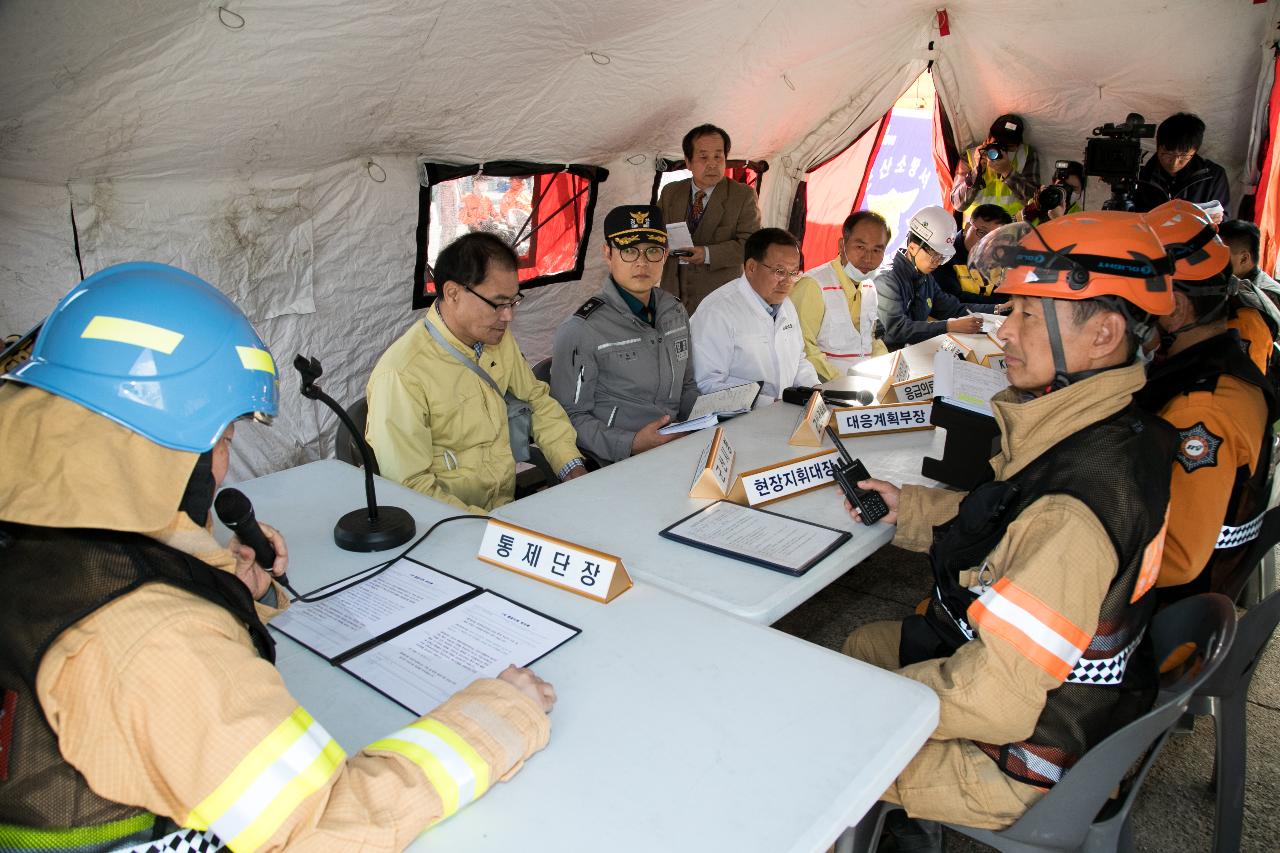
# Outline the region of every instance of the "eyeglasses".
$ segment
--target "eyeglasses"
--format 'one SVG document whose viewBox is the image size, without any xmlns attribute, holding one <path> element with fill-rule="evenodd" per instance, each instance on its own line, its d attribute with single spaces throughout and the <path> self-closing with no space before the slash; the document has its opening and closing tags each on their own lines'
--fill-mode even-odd
<svg viewBox="0 0 1280 853">
<path fill-rule="evenodd" d="M 646 260 L 652 263 L 657 263 L 663 261 L 668 251 L 664 246 L 650 245 L 643 248 L 643 254 Z M 635 262 L 640 258 L 642 251 L 639 247 L 618 247 L 614 247 L 622 261 L 628 263 Z"/>
<path fill-rule="evenodd" d="M 464 289 L 482 301 L 498 313 L 508 309 L 514 313 L 516 309 L 525 298 L 525 294 L 518 294 L 513 298 L 509 300 L 496 302 L 485 297 L 474 290 L 470 286 L 463 285 Z"/>
<path fill-rule="evenodd" d="M 795 271 L 790 271 L 780 267 L 770 267 L 760 262 L 761 267 L 771 273 L 774 278 L 780 281 L 784 281 L 789 280 L 794 281 L 801 277 L 803 273 L 799 270 Z"/>
</svg>

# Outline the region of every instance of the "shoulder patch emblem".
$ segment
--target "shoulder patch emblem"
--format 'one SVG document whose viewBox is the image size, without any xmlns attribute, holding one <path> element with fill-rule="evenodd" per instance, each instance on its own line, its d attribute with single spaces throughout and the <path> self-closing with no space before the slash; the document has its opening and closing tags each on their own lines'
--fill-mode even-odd
<svg viewBox="0 0 1280 853">
<path fill-rule="evenodd" d="M 587 318 L 602 305 L 605 304 L 603 300 L 597 297 L 592 297 L 582 304 L 573 316 L 583 318 Z"/>
<path fill-rule="evenodd" d="M 1199 422 L 1191 427 L 1179 431 L 1179 446 L 1174 460 L 1182 466 L 1185 472 L 1191 473 L 1200 468 L 1216 466 L 1218 462 L 1218 451 L 1223 439 L 1209 431 L 1203 422 Z"/>
</svg>

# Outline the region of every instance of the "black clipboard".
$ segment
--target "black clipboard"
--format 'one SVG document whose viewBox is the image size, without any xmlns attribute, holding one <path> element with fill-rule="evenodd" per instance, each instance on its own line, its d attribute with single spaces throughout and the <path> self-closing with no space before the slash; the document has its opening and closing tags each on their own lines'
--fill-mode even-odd
<svg viewBox="0 0 1280 853">
<path fill-rule="evenodd" d="M 762 509 L 742 506 L 730 501 L 720 500 L 700 509 L 675 522 L 660 532 L 660 536 L 698 549 L 762 567 L 795 577 L 801 576 L 836 550 L 851 538 L 852 534 L 848 531 L 844 531 Z M 820 552 L 798 568 L 776 563 L 729 549 L 715 546 L 680 535 L 674 529 L 694 518 L 712 510 L 720 504 L 729 504 L 745 512 L 765 514 L 785 519 L 794 524 L 823 529 L 837 534 L 834 540 Z"/>
</svg>

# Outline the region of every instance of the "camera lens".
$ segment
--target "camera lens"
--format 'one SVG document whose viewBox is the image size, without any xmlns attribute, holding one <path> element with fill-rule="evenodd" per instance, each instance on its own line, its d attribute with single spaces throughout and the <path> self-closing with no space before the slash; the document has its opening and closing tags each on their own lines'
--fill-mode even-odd
<svg viewBox="0 0 1280 853">
<path fill-rule="evenodd" d="M 1001 159 L 1003 152 L 999 147 L 993 146 L 985 149 L 985 154 L 988 160 L 995 161 Z"/>
<path fill-rule="evenodd" d="M 1058 207 L 1065 202 L 1065 194 L 1062 188 L 1057 185 L 1050 185 L 1042 188 L 1039 192 L 1036 199 L 1037 207 L 1042 211 L 1048 211 Z"/>
</svg>

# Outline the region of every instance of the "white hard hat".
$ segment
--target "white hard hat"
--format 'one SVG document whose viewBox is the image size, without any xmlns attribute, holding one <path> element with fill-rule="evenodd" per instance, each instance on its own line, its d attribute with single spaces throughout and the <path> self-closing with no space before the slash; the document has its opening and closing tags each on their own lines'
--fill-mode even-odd
<svg viewBox="0 0 1280 853">
<path fill-rule="evenodd" d="M 940 206 L 928 206 L 916 212 L 911 218 L 908 225 L 909 231 L 921 240 L 926 246 L 942 255 L 943 262 L 949 261 L 955 254 L 955 244 L 958 234 L 953 216 Z"/>
</svg>

